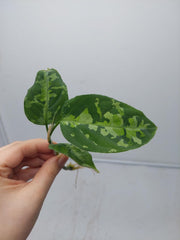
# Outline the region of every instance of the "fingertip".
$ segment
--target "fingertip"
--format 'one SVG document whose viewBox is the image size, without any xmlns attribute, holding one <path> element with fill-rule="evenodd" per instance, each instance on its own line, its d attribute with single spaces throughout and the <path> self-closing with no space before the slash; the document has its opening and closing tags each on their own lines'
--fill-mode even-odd
<svg viewBox="0 0 180 240">
<path fill-rule="evenodd" d="M 62 168 L 68 159 L 68 156 L 64 155 L 65 154 L 60 154 L 59 156 L 58 163 L 60 170 Z"/>
</svg>

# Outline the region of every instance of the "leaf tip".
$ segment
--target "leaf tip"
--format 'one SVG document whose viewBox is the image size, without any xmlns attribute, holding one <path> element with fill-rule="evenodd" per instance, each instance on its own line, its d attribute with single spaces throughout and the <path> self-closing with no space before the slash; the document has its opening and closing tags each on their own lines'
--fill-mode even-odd
<svg viewBox="0 0 180 240">
<path fill-rule="evenodd" d="M 93 169 L 96 173 L 100 173 L 100 172 L 95 166 Z"/>
</svg>

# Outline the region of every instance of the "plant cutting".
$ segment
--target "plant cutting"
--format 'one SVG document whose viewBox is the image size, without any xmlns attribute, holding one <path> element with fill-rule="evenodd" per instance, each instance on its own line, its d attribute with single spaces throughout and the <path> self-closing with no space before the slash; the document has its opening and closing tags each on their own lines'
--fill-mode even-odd
<svg viewBox="0 0 180 240">
<path fill-rule="evenodd" d="M 65 166 L 64 169 L 69 170 L 73 170 L 82 167 L 88 167 L 98 172 L 98 171 L 92 159 L 92 155 L 88 152 L 113 153 L 122 152 L 138 148 L 149 142 L 153 137 L 157 129 L 156 125 L 149 119 L 145 116 L 143 112 L 127 104 L 107 96 L 95 94 L 79 95 L 69 100 L 67 87 L 57 70 L 53 69 L 48 69 L 46 70 L 41 70 L 37 73 L 35 81 L 32 87 L 28 91 L 24 100 L 24 110 L 27 117 L 32 123 L 45 126 L 47 134 L 47 139 L 49 143 L 49 148 L 53 150 L 57 153 L 62 153 L 68 156 L 77 163 L 75 165 L 71 163 Z M 52 134 L 58 126 L 61 130 L 63 135 L 69 143 L 53 143 L 52 138 Z"/>
</svg>

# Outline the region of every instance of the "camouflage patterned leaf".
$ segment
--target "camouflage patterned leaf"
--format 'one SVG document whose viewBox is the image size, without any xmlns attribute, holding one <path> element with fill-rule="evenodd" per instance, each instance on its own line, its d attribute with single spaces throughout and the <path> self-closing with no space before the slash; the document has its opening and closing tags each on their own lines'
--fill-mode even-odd
<svg viewBox="0 0 180 240">
<path fill-rule="evenodd" d="M 91 168 L 97 172 L 99 172 L 96 168 L 92 160 L 92 156 L 88 152 L 77 147 L 71 144 L 60 143 L 58 144 L 51 144 L 50 143 L 49 148 L 59 153 L 62 153 L 68 156 L 72 159 L 79 165 L 83 167 L 86 167 Z"/>
<path fill-rule="evenodd" d="M 140 111 L 126 104 L 105 96 L 89 94 L 91 95 L 84 95 L 78 96 L 66 102 L 62 111 L 62 118 L 60 123 L 62 132 L 65 138 L 70 142 L 78 147 L 88 151 L 109 153 L 126 151 L 140 147 L 150 141 L 154 135 L 157 128 L 152 121 L 151 121 Z"/>
<path fill-rule="evenodd" d="M 49 69 L 47 70 L 40 70 L 37 74 L 36 79 L 33 85 L 28 91 L 24 101 L 24 110 L 27 117 L 30 121 L 36 124 L 41 125 L 47 125 L 53 123 L 58 123 L 60 119 L 60 113 L 63 105 L 66 100 L 68 99 L 67 88 L 58 72 L 54 69 Z"/>
</svg>

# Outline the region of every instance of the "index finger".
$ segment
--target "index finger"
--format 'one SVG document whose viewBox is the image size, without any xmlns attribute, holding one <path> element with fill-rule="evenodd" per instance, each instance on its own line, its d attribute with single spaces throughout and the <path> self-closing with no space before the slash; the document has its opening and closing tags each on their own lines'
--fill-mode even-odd
<svg viewBox="0 0 180 240">
<path fill-rule="evenodd" d="M 22 141 L 13 143 L 1 148 L 0 153 L 0 165 L 1 165 L 12 168 L 16 167 L 17 165 L 21 163 L 22 160 L 26 157 L 32 157 L 37 155 L 41 153 L 45 154 L 49 154 L 54 152 L 48 148 L 49 144 L 47 140 L 43 139 L 32 139 L 30 140 Z"/>
</svg>

